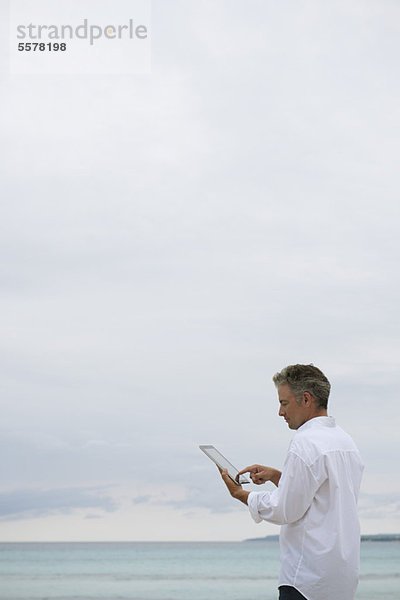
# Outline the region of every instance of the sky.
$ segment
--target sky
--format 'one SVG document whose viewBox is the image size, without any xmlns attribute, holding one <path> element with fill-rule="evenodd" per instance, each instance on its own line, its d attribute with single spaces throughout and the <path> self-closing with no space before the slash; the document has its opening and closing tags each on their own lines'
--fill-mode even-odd
<svg viewBox="0 0 400 600">
<path fill-rule="evenodd" d="M 398 73 L 400 5 L 390 0 L 319 1 L 152 0 L 152 73 L 135 75 L 9 75 L 6 42 L 6 21 L 3 17 L 0 68 L 1 177 L 0 182 L 1 306 L 0 541 L 129 541 L 239 540 L 279 533 L 277 525 L 253 523 L 246 508 L 228 495 L 215 467 L 198 449 L 199 444 L 215 444 L 238 468 L 257 462 L 281 469 L 293 433 L 278 416 L 278 400 L 271 376 L 288 364 L 312 362 L 325 372 L 332 384 L 329 412 L 357 443 L 365 464 L 359 507 L 362 533 L 400 532 L 399 419 L 398 377 L 400 365 L 399 221 L 400 83 Z"/>
</svg>

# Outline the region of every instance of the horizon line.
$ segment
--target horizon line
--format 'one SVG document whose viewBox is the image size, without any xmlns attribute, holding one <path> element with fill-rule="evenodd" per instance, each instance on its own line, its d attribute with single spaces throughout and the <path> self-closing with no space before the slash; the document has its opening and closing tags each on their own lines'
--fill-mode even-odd
<svg viewBox="0 0 400 600">
<path fill-rule="evenodd" d="M 105 540 L 48 540 L 0 540 L 0 544 L 78 544 L 103 544 L 120 543 L 118 544 L 147 543 L 206 543 L 237 543 L 268 540 L 275 540 L 279 539 L 279 534 L 273 534 L 254 538 L 247 538 L 239 540 L 161 540 L 121 540 L 117 539 Z M 379 539 L 387 539 L 391 538 L 400 540 L 400 533 L 376 533 L 372 534 L 361 534 L 360 538 L 362 542 L 372 538 Z"/>
</svg>

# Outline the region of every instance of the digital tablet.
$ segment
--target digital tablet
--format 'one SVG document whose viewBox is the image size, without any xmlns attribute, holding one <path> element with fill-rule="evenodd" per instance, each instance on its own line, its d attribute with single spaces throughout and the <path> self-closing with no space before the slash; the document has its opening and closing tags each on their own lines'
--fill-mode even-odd
<svg viewBox="0 0 400 600">
<path fill-rule="evenodd" d="M 229 477 L 237 484 L 237 480 L 235 479 L 239 471 L 212 445 L 200 445 L 199 448 L 217 465 L 222 469 L 227 469 Z M 251 482 L 243 475 L 239 475 L 239 484 L 248 484 Z"/>
</svg>

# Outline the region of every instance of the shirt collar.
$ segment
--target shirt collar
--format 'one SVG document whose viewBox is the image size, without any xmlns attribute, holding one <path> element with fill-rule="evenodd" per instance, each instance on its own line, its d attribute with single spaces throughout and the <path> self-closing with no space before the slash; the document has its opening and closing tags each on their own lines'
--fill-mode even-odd
<svg viewBox="0 0 400 600">
<path fill-rule="evenodd" d="M 336 423 L 334 417 L 326 416 L 321 416 L 319 417 L 315 417 L 307 421 L 301 426 L 296 430 L 298 431 L 302 431 L 308 429 L 312 427 L 320 426 L 331 427 L 335 427 Z"/>
</svg>

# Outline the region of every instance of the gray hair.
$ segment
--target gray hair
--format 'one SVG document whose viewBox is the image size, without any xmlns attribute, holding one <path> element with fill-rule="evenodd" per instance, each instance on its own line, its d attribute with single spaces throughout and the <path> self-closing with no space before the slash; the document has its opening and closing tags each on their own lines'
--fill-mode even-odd
<svg viewBox="0 0 400 600">
<path fill-rule="evenodd" d="M 298 403 L 300 403 L 304 392 L 308 392 L 315 400 L 318 407 L 327 409 L 327 407 L 331 386 L 329 381 L 322 371 L 312 364 L 307 365 L 297 364 L 295 365 L 289 365 L 273 376 L 273 382 L 277 388 L 282 385 L 288 384 L 293 392 Z"/>
</svg>

